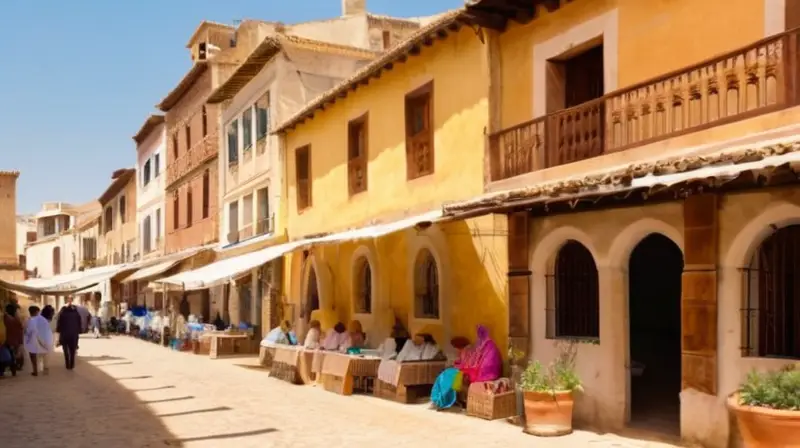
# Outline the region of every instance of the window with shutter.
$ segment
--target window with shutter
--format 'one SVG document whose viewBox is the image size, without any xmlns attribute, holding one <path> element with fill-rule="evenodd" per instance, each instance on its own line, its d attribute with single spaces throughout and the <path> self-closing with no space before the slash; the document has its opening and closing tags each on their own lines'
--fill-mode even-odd
<svg viewBox="0 0 800 448">
<path fill-rule="evenodd" d="M 297 207 L 298 211 L 304 210 L 312 205 L 311 165 L 310 144 L 299 148 L 295 151 L 296 173 L 296 183 Z"/>
<path fill-rule="evenodd" d="M 432 119 L 433 115 L 432 110 L 433 83 L 431 82 L 406 95 L 405 103 L 406 152 L 407 174 L 407 179 L 411 180 L 434 173 L 434 148 Z"/>
<path fill-rule="evenodd" d="M 364 115 L 348 123 L 348 179 L 349 193 L 351 196 L 367 190 L 368 154 L 368 140 L 367 136 L 368 128 L 368 114 Z"/>
</svg>

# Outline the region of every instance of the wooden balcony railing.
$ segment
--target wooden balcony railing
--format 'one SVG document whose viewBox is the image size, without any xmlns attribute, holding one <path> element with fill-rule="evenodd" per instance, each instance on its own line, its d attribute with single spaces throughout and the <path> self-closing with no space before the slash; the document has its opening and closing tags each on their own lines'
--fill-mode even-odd
<svg viewBox="0 0 800 448">
<path fill-rule="evenodd" d="M 218 154 L 218 140 L 217 133 L 212 133 L 195 143 L 190 149 L 175 160 L 171 162 L 167 168 L 167 177 L 166 181 L 168 187 L 196 168 Z"/>
<path fill-rule="evenodd" d="M 575 107 L 552 113 L 489 135 L 488 139 L 492 182 L 535 171 L 631 148 L 752 117 L 800 104 L 800 69 L 797 62 L 800 49 L 800 29 L 794 29 L 762 40 L 740 49 L 642 83 L 616 91 Z"/>
<path fill-rule="evenodd" d="M 363 156 L 348 160 L 348 178 L 349 194 L 352 195 L 365 191 L 367 188 L 367 162 L 366 157 Z"/>
</svg>

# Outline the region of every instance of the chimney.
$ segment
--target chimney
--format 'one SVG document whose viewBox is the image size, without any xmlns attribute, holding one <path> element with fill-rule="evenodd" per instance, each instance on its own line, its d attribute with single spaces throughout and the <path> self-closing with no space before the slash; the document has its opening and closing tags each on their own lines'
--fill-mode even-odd
<svg viewBox="0 0 800 448">
<path fill-rule="evenodd" d="M 342 16 L 348 16 L 362 14 L 366 13 L 366 0 L 342 0 Z"/>
</svg>

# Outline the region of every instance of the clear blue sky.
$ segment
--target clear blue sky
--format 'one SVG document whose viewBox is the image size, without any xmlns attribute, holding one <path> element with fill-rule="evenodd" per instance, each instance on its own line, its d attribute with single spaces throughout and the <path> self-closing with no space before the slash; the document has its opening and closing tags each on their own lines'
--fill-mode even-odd
<svg viewBox="0 0 800 448">
<path fill-rule="evenodd" d="M 128 0 L 2 0 L 0 7 L 0 42 L 3 46 L 0 69 L 0 170 L 21 170 L 18 186 L 18 213 L 33 213 L 46 201 L 84 202 L 98 197 L 108 184 L 113 170 L 135 165 L 135 148 L 131 138 L 160 99 L 169 91 L 192 64 L 185 43 L 202 19 L 227 23 L 246 18 L 280 21 L 290 23 L 337 16 L 341 8 L 341 0 Z M 408 17 L 434 14 L 463 5 L 463 0 L 367 0 L 367 8 L 374 13 Z"/>
</svg>

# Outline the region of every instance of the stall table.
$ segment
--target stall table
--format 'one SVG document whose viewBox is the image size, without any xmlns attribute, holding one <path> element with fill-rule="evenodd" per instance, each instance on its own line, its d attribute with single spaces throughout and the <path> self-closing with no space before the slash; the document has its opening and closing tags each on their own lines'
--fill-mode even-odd
<svg viewBox="0 0 800 448">
<path fill-rule="evenodd" d="M 344 395 L 353 395 L 354 387 L 368 393 L 371 388 L 371 384 L 377 375 L 378 367 L 381 361 L 381 357 L 366 355 L 352 355 L 333 352 L 326 352 L 322 360 L 321 374 L 323 386 L 325 390 Z"/>
</svg>

